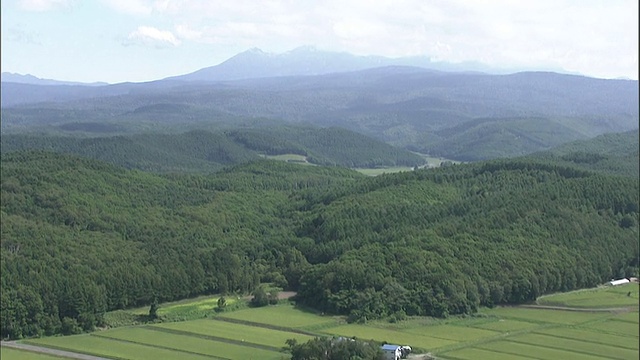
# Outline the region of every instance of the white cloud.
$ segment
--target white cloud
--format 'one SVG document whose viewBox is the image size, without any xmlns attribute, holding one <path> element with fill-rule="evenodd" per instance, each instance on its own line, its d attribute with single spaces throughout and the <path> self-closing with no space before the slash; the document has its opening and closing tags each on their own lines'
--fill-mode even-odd
<svg viewBox="0 0 640 360">
<path fill-rule="evenodd" d="M 143 0 L 102 0 L 106 5 L 119 12 L 132 15 L 148 15 L 152 13 L 153 9 L 153 5 L 151 2 Z"/>
<path fill-rule="evenodd" d="M 71 0 L 19 0 L 18 4 L 23 10 L 32 11 L 47 11 L 60 8 L 66 8 L 70 6 Z"/>
<path fill-rule="evenodd" d="M 170 46 L 177 46 L 181 43 L 172 32 L 147 26 L 139 26 L 137 29 L 129 34 L 124 44 L 129 45 L 133 44 L 147 46 L 151 46 L 159 48 Z"/>
</svg>

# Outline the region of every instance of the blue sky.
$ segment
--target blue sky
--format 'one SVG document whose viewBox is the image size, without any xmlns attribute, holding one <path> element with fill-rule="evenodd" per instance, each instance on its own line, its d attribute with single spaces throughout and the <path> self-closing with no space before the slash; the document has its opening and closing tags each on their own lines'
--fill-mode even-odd
<svg viewBox="0 0 640 360">
<path fill-rule="evenodd" d="M 392 57 L 426 55 L 434 60 L 451 62 L 476 61 L 501 68 L 559 68 L 593 77 L 638 79 L 638 0 L 328 0 L 322 1 L 300 0 L 229 1 L 225 0 L 2 0 L 1 5 L 1 66 L 3 72 L 26 73 L 43 78 L 82 82 L 104 81 L 112 83 L 128 81 L 145 81 L 183 74 L 217 64 L 238 53 L 253 47 L 277 54 L 304 45 L 313 45 L 323 50 L 344 51 L 362 55 L 380 55 Z"/>
</svg>

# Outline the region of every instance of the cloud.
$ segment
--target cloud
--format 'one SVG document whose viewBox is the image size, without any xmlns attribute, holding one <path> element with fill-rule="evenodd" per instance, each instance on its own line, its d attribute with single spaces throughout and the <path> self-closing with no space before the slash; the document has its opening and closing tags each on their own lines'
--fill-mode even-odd
<svg viewBox="0 0 640 360">
<path fill-rule="evenodd" d="M 181 43 L 171 31 L 161 30 L 153 27 L 145 26 L 139 26 L 137 29 L 129 34 L 126 40 L 123 44 L 126 45 L 136 45 L 149 46 L 158 48 L 162 48 L 170 46 L 177 46 Z"/>
<path fill-rule="evenodd" d="M 27 31 L 21 23 L 16 26 L 11 27 L 3 32 L 3 36 L 7 41 L 25 44 L 36 45 L 42 45 L 39 34 Z"/>
<path fill-rule="evenodd" d="M 36 11 L 40 12 L 47 11 L 55 9 L 64 8 L 68 8 L 71 4 L 71 0 L 19 0 L 18 5 L 19 3 L 20 8 L 27 11 Z"/>
<path fill-rule="evenodd" d="M 152 13 L 154 8 L 153 3 L 148 1 L 142 0 L 103 0 L 103 3 L 115 10 L 119 12 L 131 15 L 148 15 Z"/>
</svg>

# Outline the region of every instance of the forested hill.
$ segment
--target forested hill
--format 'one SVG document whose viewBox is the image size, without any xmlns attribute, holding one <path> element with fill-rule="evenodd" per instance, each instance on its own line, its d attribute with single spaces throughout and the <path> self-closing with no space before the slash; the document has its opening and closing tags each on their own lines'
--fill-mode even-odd
<svg viewBox="0 0 640 360">
<path fill-rule="evenodd" d="M 640 143 L 640 135 L 637 129 L 630 132 L 605 134 L 588 140 L 582 140 L 568 143 L 545 152 L 535 154 L 534 156 L 547 160 L 610 174 L 617 174 L 632 177 L 636 179 L 640 178 L 640 159 L 639 155 Z"/>
<path fill-rule="evenodd" d="M 267 128 L 239 129 L 213 132 L 196 130 L 180 134 L 144 134 L 124 136 L 90 137 L 86 138 L 65 136 L 12 134 L 3 135 L 0 141 L 2 153 L 20 150 L 37 149 L 77 155 L 100 160 L 128 168 L 161 173 L 175 172 L 206 173 L 217 171 L 226 166 L 258 160 L 261 155 L 297 154 L 304 157 L 309 163 L 323 165 L 335 165 L 347 167 L 408 166 L 422 165 L 425 160 L 418 155 L 351 131 L 337 128 L 322 128 L 280 125 Z"/>
<path fill-rule="evenodd" d="M 3 338 L 88 330 L 100 324 L 105 310 L 134 306 L 212 293 L 249 292 L 260 282 L 272 282 L 298 292 L 298 302 L 329 312 L 349 315 L 351 320 L 406 314 L 444 316 L 474 311 L 479 306 L 530 301 L 540 294 L 589 286 L 617 277 L 638 273 L 638 179 L 605 175 L 541 160 L 525 159 L 481 163 L 387 175 L 369 178 L 347 169 L 305 166 L 264 160 L 241 165 L 213 175 L 159 175 L 125 169 L 94 160 L 46 152 L 14 152 L 1 154 L 1 329 Z"/>
</svg>

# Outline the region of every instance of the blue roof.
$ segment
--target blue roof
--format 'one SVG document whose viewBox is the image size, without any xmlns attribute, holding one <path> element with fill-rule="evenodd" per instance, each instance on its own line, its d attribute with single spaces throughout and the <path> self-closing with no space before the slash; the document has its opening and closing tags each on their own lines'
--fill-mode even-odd
<svg viewBox="0 0 640 360">
<path fill-rule="evenodd" d="M 383 351 L 384 350 L 391 350 L 395 351 L 396 349 L 400 347 L 400 345 L 398 345 L 386 344 L 382 346 Z"/>
</svg>

